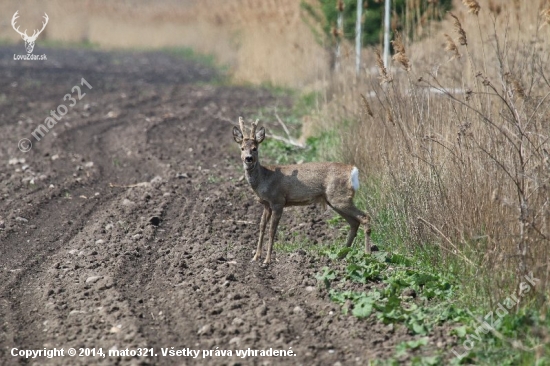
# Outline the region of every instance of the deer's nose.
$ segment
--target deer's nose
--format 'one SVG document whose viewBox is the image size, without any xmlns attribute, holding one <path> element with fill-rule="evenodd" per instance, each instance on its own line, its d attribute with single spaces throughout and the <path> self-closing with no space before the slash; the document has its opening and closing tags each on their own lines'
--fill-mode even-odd
<svg viewBox="0 0 550 366">
<path fill-rule="evenodd" d="M 251 156 L 247 156 L 246 158 L 245 156 L 245 162 L 249 163 L 253 161 L 253 158 Z"/>
</svg>

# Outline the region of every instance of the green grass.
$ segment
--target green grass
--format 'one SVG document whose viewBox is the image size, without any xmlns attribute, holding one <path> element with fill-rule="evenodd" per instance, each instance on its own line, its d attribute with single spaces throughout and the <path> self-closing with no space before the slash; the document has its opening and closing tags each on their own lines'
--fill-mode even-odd
<svg viewBox="0 0 550 366">
<path fill-rule="evenodd" d="M 279 240 L 274 243 L 274 249 L 276 252 L 293 253 L 299 250 L 304 250 L 311 253 L 318 250 L 318 245 L 315 244 L 307 238 L 303 237 L 295 237 L 293 241 L 283 240 Z"/>
<path fill-rule="evenodd" d="M 543 355 L 550 351 L 548 344 L 550 325 L 549 310 L 539 307 L 544 294 L 533 295 L 532 290 L 521 302 L 522 306 L 518 309 L 514 307 L 502 318 L 502 322 L 492 330 L 480 327 L 478 320 L 496 312 L 499 304 L 491 304 L 488 299 L 491 288 L 481 288 L 479 277 L 485 275 L 479 262 L 483 259 L 484 244 L 478 242 L 467 247 L 464 256 L 474 261 L 473 266 L 459 257 L 444 253 L 436 243 L 424 243 L 420 245 L 412 245 L 408 233 L 409 228 L 404 219 L 391 209 L 392 205 L 384 201 L 380 183 L 373 179 L 364 184 L 358 196 L 358 206 L 376 208 L 377 215 L 373 219 L 371 239 L 383 252 L 401 256 L 414 266 L 404 263 L 391 265 L 395 268 L 392 273 L 386 274 L 382 271 L 382 282 L 391 288 L 401 288 L 404 283 L 413 287 L 420 297 L 428 295 L 423 305 L 416 309 L 417 315 L 410 314 L 415 319 L 422 319 L 422 324 L 429 333 L 435 319 L 454 328 L 453 334 L 459 338 L 455 351 L 464 358 L 455 357 L 451 358 L 451 364 L 502 365 L 539 365 L 550 364 L 548 357 L 540 356 L 537 363 L 536 348 Z M 451 287 L 441 292 L 433 292 L 433 286 L 415 286 L 413 273 L 424 273 L 438 279 L 435 283 L 447 282 Z M 411 331 L 411 320 L 398 309 L 389 315 L 399 320 Z M 371 259 L 366 259 L 359 265 L 372 267 Z M 519 298 L 518 289 L 510 289 L 509 293 Z M 463 348 L 463 343 L 470 342 L 465 345 L 474 345 L 470 351 Z M 378 314 L 379 319 L 387 321 L 386 316 Z M 404 273 L 400 267 L 404 266 L 408 268 Z M 392 362 L 398 358 L 394 358 L 386 361 Z M 423 314 L 429 315 L 423 320 Z M 518 340 L 523 344 L 518 346 Z"/>
<path fill-rule="evenodd" d="M 458 286 L 453 279 L 416 267 L 413 260 L 403 255 L 382 251 L 366 254 L 358 246 L 350 248 L 335 246 L 329 248 L 323 254 L 334 261 L 337 267 L 344 267 L 337 269 L 329 267 L 324 268 L 318 279 L 329 292 L 330 298 L 343 306 L 343 314 L 351 314 L 360 318 L 365 318 L 374 313 L 379 320 L 387 324 L 392 323 L 400 323 L 405 325 L 411 334 L 426 335 L 432 330 L 435 325 L 447 320 L 457 320 L 464 319 L 467 313 L 454 307 L 452 301 L 458 290 Z M 365 292 L 347 289 L 351 283 L 368 284 L 373 282 L 384 283 L 384 288 L 376 288 Z M 413 292 L 415 297 L 405 299 L 403 294 L 405 290 Z M 346 308 L 349 299 L 353 305 L 352 309 Z M 429 301 L 431 306 L 425 306 Z"/>
<path fill-rule="evenodd" d="M 277 86 L 268 83 L 261 86 L 280 98 L 289 98 L 292 102 L 292 106 L 282 106 L 262 108 L 254 111 L 250 118 L 251 120 L 258 119 L 261 121 L 270 121 L 271 123 L 267 128 L 268 133 L 283 137 L 289 139 L 282 127 L 278 124 L 276 116 L 279 116 L 290 131 L 290 138 L 297 139 L 300 133 L 302 125 L 302 118 L 317 108 L 318 93 L 314 92 L 300 94 L 296 91 L 291 89 Z M 332 150 L 332 146 L 337 143 L 336 139 L 337 133 L 333 130 L 329 130 L 317 135 L 308 137 L 303 148 L 301 147 L 271 138 L 268 136 L 259 149 L 260 158 L 264 164 L 291 164 L 321 160 L 325 156 L 320 152 Z"/>
<path fill-rule="evenodd" d="M 189 47 L 166 47 L 158 49 L 135 47 L 136 48 L 124 49 L 128 51 L 149 52 L 160 51 L 183 59 L 193 61 L 200 64 L 217 70 L 220 75 L 216 81 L 217 84 L 227 82 L 226 76 L 229 70 L 229 66 L 218 64 L 214 55 L 198 53 Z M 92 42 L 85 40 L 78 42 L 70 42 L 44 39 L 37 42 L 36 51 L 41 47 L 48 48 L 79 49 L 101 50 L 101 46 L 97 43 Z M 0 46 L 5 45 L 12 45 L 20 43 L 23 47 L 23 42 L 19 40 L 15 42 L 4 38 L 0 38 Z"/>
<path fill-rule="evenodd" d="M 160 51 L 185 60 L 191 61 L 215 70 L 216 74 L 214 78 L 207 81 L 199 81 L 195 83 L 198 85 L 212 85 L 221 86 L 231 84 L 229 73 L 230 68 L 229 65 L 221 64 L 217 61 L 214 55 L 210 54 L 205 54 L 197 52 L 189 47 L 167 47 L 159 49 Z M 156 50 L 148 49 L 143 52 L 152 52 Z"/>
<path fill-rule="evenodd" d="M 166 47 L 159 50 L 168 54 L 188 60 L 194 61 L 198 63 L 209 67 L 214 68 L 221 72 L 225 74 L 228 70 L 228 66 L 218 64 L 214 55 L 210 54 L 203 54 L 197 52 L 191 48 L 187 47 Z"/>
<path fill-rule="evenodd" d="M 386 197 L 399 200 L 400 194 L 388 194 L 385 190 L 384 184 L 376 177 L 370 177 L 363 182 L 356 199 L 358 206 L 372 212 L 372 238 L 382 250 L 398 253 L 411 257 L 420 266 L 428 270 L 457 278 L 464 286 L 460 296 L 456 300 L 461 306 L 478 307 L 486 309 L 490 306 L 486 292 L 491 290 L 481 288 L 478 279 L 482 274 L 483 267 L 480 262 L 484 259 L 484 248 L 478 245 L 470 245 L 462 257 L 459 253 L 451 253 L 442 251 L 439 243 L 434 242 L 418 243 L 412 240 L 412 235 L 410 235 L 411 225 L 400 212 L 405 210 L 393 208 L 407 205 L 406 202 L 387 202 Z M 429 230 L 426 226 L 419 229 Z M 469 262 L 463 257 L 470 258 Z M 420 223 L 413 223 L 420 226 Z"/>
<path fill-rule="evenodd" d="M 211 174 L 210 173 L 207 179 L 207 182 L 211 184 L 218 184 L 222 182 L 223 182 L 223 177 L 216 176 Z"/>
<path fill-rule="evenodd" d="M 37 42 L 37 45 L 42 46 L 48 48 L 64 48 L 87 49 L 98 49 L 100 48 L 99 44 L 85 40 L 78 42 L 70 42 L 54 40 L 49 40 L 48 39 Z"/>
<path fill-rule="evenodd" d="M 20 37 L 17 41 L 17 42 L 12 41 L 11 39 L 0 37 L 0 46 L 6 46 L 16 44 L 19 40 L 23 45 L 23 41 L 20 41 L 20 39 Z"/>
<path fill-rule="evenodd" d="M 36 41 L 35 51 L 32 53 L 40 53 L 36 51 L 39 47 L 50 48 L 67 48 L 90 49 L 99 49 L 99 44 L 87 41 L 75 42 L 68 42 L 53 40 L 44 39 L 40 39 Z M 5 38 L 0 38 L 0 46 L 21 44 L 22 48 L 24 43 L 20 38 L 15 41 Z"/>
<path fill-rule="evenodd" d="M 458 338 L 458 346 L 445 350 L 427 350 L 427 355 L 409 360 L 414 364 L 423 365 L 439 364 L 443 358 L 455 365 L 473 363 L 480 365 L 519 365 L 550 364 L 550 359 L 542 358 L 536 364 L 535 351 L 540 345 L 547 353 L 550 349 L 548 344 L 544 345 L 546 335 L 550 325 L 550 311 L 543 318 L 540 311 L 524 308 L 517 313 L 500 311 L 502 318 L 496 315 L 497 305 L 491 311 L 481 308 L 471 309 L 461 306 L 458 300 L 463 294 L 463 285 L 450 274 L 442 274 L 405 255 L 384 251 L 365 254 L 359 246 L 348 248 L 336 244 L 322 251 L 322 255 L 331 259 L 332 263 L 322 269 L 317 276 L 319 286 L 324 287 L 332 301 L 340 305 L 343 314 L 362 318 L 374 316 L 379 322 L 404 326 L 411 336 L 428 337 L 436 326 L 445 326 L 449 331 L 449 336 L 454 335 Z M 380 361 L 379 365 L 396 364 L 407 350 L 416 348 L 414 341 L 396 346 L 394 358 Z M 483 327 L 478 319 L 483 319 L 494 328 Z M 364 285 L 365 291 L 358 290 L 357 284 Z M 366 289 L 377 283 L 375 288 Z M 453 350 L 461 357 L 455 357 Z"/>
<path fill-rule="evenodd" d="M 287 144 L 283 142 L 267 138 L 262 144 L 260 151 L 261 157 L 265 158 L 266 163 L 275 164 L 290 164 L 315 161 L 319 161 L 319 151 L 329 144 L 332 139 L 333 133 L 328 132 L 318 137 L 311 137 L 307 139 L 305 148 L 301 148 Z"/>
</svg>

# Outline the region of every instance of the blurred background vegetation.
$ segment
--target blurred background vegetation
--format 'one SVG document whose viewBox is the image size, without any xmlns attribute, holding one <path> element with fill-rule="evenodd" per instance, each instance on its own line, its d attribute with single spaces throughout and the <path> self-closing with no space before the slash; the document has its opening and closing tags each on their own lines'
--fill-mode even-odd
<svg viewBox="0 0 550 366">
<path fill-rule="evenodd" d="M 391 11 L 391 29 L 406 33 L 412 39 L 419 34 L 418 27 L 426 27 L 431 20 L 441 20 L 452 5 L 452 0 L 420 0 L 416 1 L 404 0 L 393 0 Z M 384 0 L 364 0 L 362 15 L 362 46 L 382 44 L 383 39 Z M 331 35 L 337 27 L 337 20 L 340 8 L 335 0 L 320 0 L 320 6 L 314 6 L 302 0 L 301 6 L 313 17 L 323 23 L 323 30 L 327 36 Z M 357 0 L 343 1 L 343 36 L 349 40 L 354 40 L 357 15 Z"/>
</svg>

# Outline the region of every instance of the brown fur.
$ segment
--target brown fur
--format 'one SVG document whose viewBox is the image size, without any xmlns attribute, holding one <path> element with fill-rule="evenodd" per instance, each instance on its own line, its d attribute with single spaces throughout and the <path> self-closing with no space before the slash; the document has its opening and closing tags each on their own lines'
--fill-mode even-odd
<svg viewBox="0 0 550 366">
<path fill-rule="evenodd" d="M 369 216 L 357 208 L 353 203 L 354 191 L 350 179 L 353 166 L 341 163 L 324 162 L 320 163 L 308 163 L 292 165 L 261 166 L 258 157 L 258 147 L 265 137 L 265 130 L 262 126 L 256 133 L 257 121 L 252 124 L 250 134 L 246 133 L 243 121 L 239 118 L 240 129 L 234 126 L 233 131 L 234 140 L 241 145 L 241 157 L 245 171 L 246 178 L 264 207 L 260 225 L 260 234 L 257 249 L 253 261 L 261 259 L 263 239 L 267 222 L 271 221 L 267 254 L 264 263 L 270 263 L 274 239 L 276 232 L 284 207 L 306 205 L 313 203 L 327 204 L 343 217 L 350 225 L 351 229 L 348 235 L 346 246 L 350 246 L 355 239 L 359 226 L 363 223 L 365 230 L 365 251 L 370 252 L 369 238 L 370 234 Z"/>
</svg>

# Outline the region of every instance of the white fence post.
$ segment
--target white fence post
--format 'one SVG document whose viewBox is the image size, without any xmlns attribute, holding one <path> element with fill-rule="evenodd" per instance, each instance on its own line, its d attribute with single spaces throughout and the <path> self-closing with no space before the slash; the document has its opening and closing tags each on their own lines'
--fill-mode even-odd
<svg viewBox="0 0 550 366">
<path fill-rule="evenodd" d="M 335 58 L 336 58 L 335 63 L 335 69 L 337 73 L 340 70 L 341 48 L 341 39 L 343 36 L 343 16 L 344 4 L 343 0 L 338 0 L 337 5 L 338 14 L 337 21 L 336 37 L 337 39 Z"/>
<path fill-rule="evenodd" d="M 384 46 L 383 59 L 384 65 L 389 71 L 389 64 L 388 66 L 389 59 L 389 55 L 390 33 L 390 14 L 391 0 L 385 0 L 385 6 L 384 29 Z"/>
<path fill-rule="evenodd" d="M 363 3 L 362 0 L 357 0 L 357 9 L 356 32 L 356 76 L 359 76 L 361 59 L 361 23 Z"/>
</svg>

